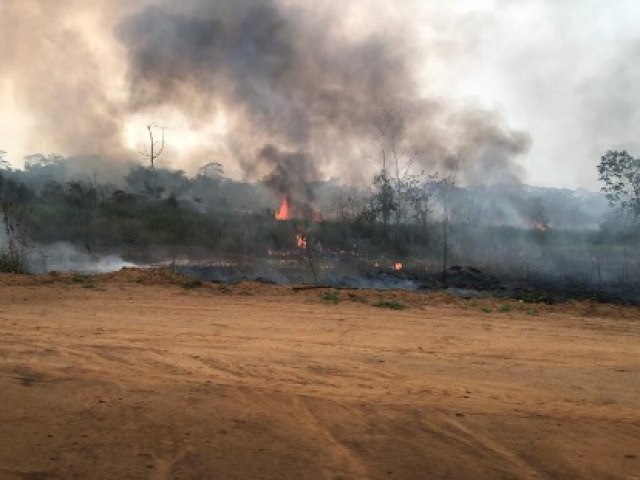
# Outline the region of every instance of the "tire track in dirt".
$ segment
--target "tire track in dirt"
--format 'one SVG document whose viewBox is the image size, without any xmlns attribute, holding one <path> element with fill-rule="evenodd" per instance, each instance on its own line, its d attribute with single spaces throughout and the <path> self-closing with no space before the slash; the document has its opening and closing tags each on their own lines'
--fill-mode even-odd
<svg viewBox="0 0 640 480">
<path fill-rule="evenodd" d="M 444 424 L 450 426 L 457 430 L 458 434 L 452 436 L 459 441 L 466 444 L 472 449 L 489 451 L 494 456 L 500 458 L 508 465 L 507 470 L 516 471 L 531 479 L 547 479 L 548 477 L 540 472 L 532 465 L 518 455 L 502 443 L 481 432 L 477 429 L 470 428 L 459 421 L 450 418 L 450 415 L 443 415 Z"/>
<path fill-rule="evenodd" d="M 637 320 L 583 319 L 558 313 L 546 315 L 544 306 L 533 320 L 518 312 L 508 315 L 487 315 L 463 305 L 415 307 L 396 313 L 344 302 L 335 307 L 322 304 L 317 295 L 277 297 L 267 288 L 252 296 L 219 296 L 163 286 L 109 286 L 104 293 L 54 285 L 38 287 L 13 287 L 9 295 L 0 289 L 4 320 L 0 321 L 0 401 L 12 406 L 11 412 L 0 412 L 0 429 L 16 442 L 0 443 L 0 476 L 6 472 L 44 473 L 63 478 L 62 472 L 78 471 L 99 478 L 205 478 L 212 472 L 222 472 L 221 478 L 256 478 L 256 464 L 273 478 L 429 478 L 543 478 L 584 478 L 587 471 L 600 478 L 625 479 L 638 475 L 638 369 L 640 325 Z"/>
<path fill-rule="evenodd" d="M 314 412 L 313 408 L 306 398 L 301 396 L 296 396 L 294 399 L 294 407 L 304 415 L 298 417 L 305 425 L 308 428 L 324 439 L 325 447 L 329 449 L 330 454 L 335 460 L 332 464 L 332 470 L 338 470 L 340 473 L 340 477 L 346 480 L 350 478 L 355 479 L 362 479 L 369 478 L 368 470 L 366 466 L 349 447 L 340 442 L 332 433 L 331 431 Z"/>
</svg>

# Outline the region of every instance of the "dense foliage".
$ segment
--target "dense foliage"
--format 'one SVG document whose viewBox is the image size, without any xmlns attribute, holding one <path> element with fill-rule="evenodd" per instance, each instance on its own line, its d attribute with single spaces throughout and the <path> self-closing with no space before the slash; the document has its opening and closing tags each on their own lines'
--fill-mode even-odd
<svg viewBox="0 0 640 480">
<path fill-rule="evenodd" d="M 635 158 L 625 151 L 609 151 L 602 157 L 598 168 L 599 178 L 604 184 L 602 190 L 612 206 L 617 207 L 632 214 L 635 222 L 640 218 L 640 158 Z"/>
</svg>

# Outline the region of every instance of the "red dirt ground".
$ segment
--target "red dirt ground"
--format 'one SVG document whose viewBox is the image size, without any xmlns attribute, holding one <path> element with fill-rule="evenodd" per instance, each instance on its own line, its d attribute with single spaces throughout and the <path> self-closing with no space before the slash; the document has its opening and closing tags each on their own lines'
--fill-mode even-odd
<svg viewBox="0 0 640 480">
<path fill-rule="evenodd" d="M 582 303 L 559 306 L 539 306 L 499 300 L 465 301 L 441 295 L 340 291 L 341 303 L 334 305 L 322 299 L 323 290 L 294 291 L 290 288 L 245 284 L 237 286 L 195 285 L 166 272 L 129 271 L 91 278 L 76 275 L 0 276 L 0 479 L 215 479 L 495 479 L 640 479 L 640 309 Z M 399 301 L 408 308 L 398 311 L 375 307 L 380 299 Z"/>
</svg>

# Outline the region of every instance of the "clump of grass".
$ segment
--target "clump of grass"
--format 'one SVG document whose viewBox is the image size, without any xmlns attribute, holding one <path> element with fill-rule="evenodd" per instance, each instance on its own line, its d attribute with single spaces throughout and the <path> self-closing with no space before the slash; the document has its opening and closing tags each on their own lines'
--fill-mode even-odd
<svg viewBox="0 0 640 480">
<path fill-rule="evenodd" d="M 534 309 L 528 309 L 526 312 L 527 315 L 532 316 L 538 316 L 538 310 Z"/>
<path fill-rule="evenodd" d="M 404 310 L 406 307 L 406 305 L 400 301 L 395 299 L 393 300 L 385 300 L 383 299 L 373 305 L 378 308 L 382 308 L 394 310 Z"/>
<path fill-rule="evenodd" d="M 331 290 L 329 291 L 323 292 L 320 297 L 325 303 L 327 303 L 335 305 L 341 302 L 341 298 L 339 292 L 335 290 Z"/>
<path fill-rule="evenodd" d="M 534 291 L 524 291 L 517 293 L 514 298 L 523 302 L 533 304 L 537 303 L 541 303 L 545 304 L 552 305 L 556 303 L 552 295 L 544 292 Z"/>
<path fill-rule="evenodd" d="M 481 310 L 483 311 L 481 312 L 488 313 L 492 313 L 493 310 L 491 308 L 487 307 L 483 307 Z"/>
<path fill-rule="evenodd" d="M 512 307 L 511 306 L 507 304 L 502 304 L 498 309 L 499 312 L 504 313 L 509 313 L 512 311 Z"/>
<path fill-rule="evenodd" d="M 352 292 L 347 292 L 347 296 L 351 301 L 360 303 L 367 304 L 369 303 L 367 298 L 365 297 L 367 296 L 357 294 Z"/>
<path fill-rule="evenodd" d="M 189 280 L 185 281 L 182 283 L 182 287 L 186 289 L 193 289 L 202 287 L 202 282 L 198 280 L 194 279 L 195 280 Z"/>
<path fill-rule="evenodd" d="M 72 278 L 72 282 L 78 284 L 85 284 L 91 281 L 90 276 L 85 274 L 79 273 L 75 273 Z"/>
</svg>

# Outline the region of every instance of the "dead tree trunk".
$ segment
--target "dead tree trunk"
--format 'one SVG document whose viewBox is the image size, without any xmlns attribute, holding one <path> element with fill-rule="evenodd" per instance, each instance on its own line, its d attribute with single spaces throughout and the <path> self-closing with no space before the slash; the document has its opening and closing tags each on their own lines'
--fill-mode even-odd
<svg viewBox="0 0 640 480">
<path fill-rule="evenodd" d="M 152 195 L 155 197 L 159 197 L 158 186 L 157 172 L 155 168 L 155 162 L 163 152 L 165 147 L 165 127 L 159 127 L 154 124 L 148 124 L 147 128 L 149 135 L 149 150 L 146 156 L 148 158 L 150 165 L 150 169 L 152 173 L 152 183 L 151 187 Z M 157 149 L 158 143 L 154 137 L 154 128 L 160 128 L 161 132 L 161 139 L 159 147 Z"/>
</svg>

